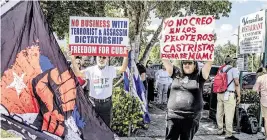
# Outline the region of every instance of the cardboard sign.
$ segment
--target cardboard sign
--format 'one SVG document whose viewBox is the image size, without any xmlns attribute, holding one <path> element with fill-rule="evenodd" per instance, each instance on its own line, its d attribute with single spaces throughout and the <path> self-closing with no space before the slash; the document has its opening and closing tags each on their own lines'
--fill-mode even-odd
<svg viewBox="0 0 267 140">
<path fill-rule="evenodd" d="M 125 18 L 116 18 L 96 17 L 70 17 L 69 43 L 69 48 L 73 55 L 77 55 L 100 56 L 116 56 L 118 57 L 127 56 L 127 50 L 126 46 L 128 46 L 129 41 L 128 37 L 129 33 L 129 19 Z"/>
<path fill-rule="evenodd" d="M 265 24 L 265 11 L 262 11 L 258 12 L 241 17 L 240 22 L 239 38 L 240 54 L 260 53 L 264 52 L 265 44 L 266 27 Z"/>
<path fill-rule="evenodd" d="M 212 16 L 192 16 L 188 17 L 180 17 L 176 18 L 176 17 L 166 19 L 163 24 L 162 35 L 160 43 L 161 49 L 161 58 L 165 59 L 184 60 L 191 60 L 212 61 L 214 58 L 214 51 L 215 49 L 214 40 L 215 18 Z"/>
</svg>

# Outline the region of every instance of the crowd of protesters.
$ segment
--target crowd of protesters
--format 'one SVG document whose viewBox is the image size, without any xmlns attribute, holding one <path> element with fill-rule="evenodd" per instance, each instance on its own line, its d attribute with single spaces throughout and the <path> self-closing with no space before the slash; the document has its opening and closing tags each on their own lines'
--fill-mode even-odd
<svg viewBox="0 0 267 140">
<path fill-rule="evenodd" d="M 198 130 L 201 116 L 201 112 L 203 108 L 203 99 L 202 95 L 204 83 L 208 79 L 212 63 L 211 61 L 207 61 L 204 66 L 200 68 L 197 61 L 181 61 L 180 68 L 173 66 L 169 60 L 162 60 L 162 64 L 153 64 L 151 60 L 148 60 L 146 64 L 137 63 L 136 65 L 142 82 L 144 86 L 148 105 L 150 107 L 154 104 L 166 105 L 167 109 L 167 118 L 166 139 L 169 140 L 192 140 L 195 134 Z M 76 57 L 72 56 L 71 61 L 73 70 L 77 77 L 80 84 L 83 88 L 85 93 L 88 97 L 94 103 L 96 111 L 98 112 L 106 124 L 110 126 L 112 114 L 112 88 L 117 86 L 123 82 L 123 73 L 126 69 L 128 64 L 128 59 L 126 56 L 124 59 L 121 67 L 108 66 L 108 57 L 99 56 L 95 57 Z M 222 66 L 222 71 L 227 73 L 228 86 L 226 92 L 217 95 L 217 112 L 216 117 L 218 129 L 218 135 L 226 135 L 225 139 L 237 140 L 237 138 L 233 136 L 233 122 L 236 105 L 240 103 L 241 98 L 239 78 L 239 71 L 234 67 L 235 60 L 228 56 L 225 59 L 225 65 Z M 265 123 L 264 125 L 267 130 L 267 79 L 266 68 L 260 68 L 257 72 L 257 81 L 253 89 L 259 93 L 261 98 L 261 108 Z M 120 77 L 117 83 L 113 84 L 113 78 Z M 225 116 L 225 131 L 223 128 L 223 119 Z M 158 69 L 154 67 L 158 65 Z"/>
</svg>

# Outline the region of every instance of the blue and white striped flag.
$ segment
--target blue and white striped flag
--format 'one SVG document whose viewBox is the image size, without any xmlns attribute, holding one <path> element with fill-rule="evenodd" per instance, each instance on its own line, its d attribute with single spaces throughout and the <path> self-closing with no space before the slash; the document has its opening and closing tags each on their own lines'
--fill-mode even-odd
<svg viewBox="0 0 267 140">
<path fill-rule="evenodd" d="M 129 57 L 129 61 L 127 70 L 124 73 L 124 89 L 129 92 L 130 82 L 130 78 L 133 82 L 133 91 L 132 89 L 133 96 L 138 97 L 139 101 L 142 102 L 141 107 L 142 105 L 142 110 L 144 113 L 143 118 L 145 123 L 150 123 L 150 118 L 148 110 L 148 106 L 146 97 L 145 88 L 142 81 L 135 62 L 132 63 L 134 63 L 133 68 L 134 68 L 134 72 L 132 76 L 133 77 L 130 77 L 131 61 L 134 61 Z M 129 55 L 130 57 L 131 56 L 131 52 L 130 51 Z"/>
</svg>

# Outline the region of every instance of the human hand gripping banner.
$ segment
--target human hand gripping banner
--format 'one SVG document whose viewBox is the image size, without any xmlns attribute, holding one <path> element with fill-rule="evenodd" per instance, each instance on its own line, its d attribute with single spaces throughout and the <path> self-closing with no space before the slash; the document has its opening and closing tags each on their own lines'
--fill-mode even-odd
<svg viewBox="0 0 267 140">
<path fill-rule="evenodd" d="M 186 17 L 175 17 L 169 18 L 164 20 L 161 38 L 160 43 L 161 48 L 160 50 L 161 54 L 161 58 L 165 59 L 182 60 L 192 60 L 209 61 L 213 61 L 214 57 L 214 49 L 215 51 L 214 40 L 215 18 L 212 16 L 188 16 Z"/>
<path fill-rule="evenodd" d="M 18 135 L 25 139 L 46 139 L 51 140 L 55 139 L 78 140 L 110 140 L 114 139 L 114 134 L 111 130 L 95 112 L 93 106 L 85 97 L 83 91 L 70 68 L 55 39 L 43 14 L 38 1 L 21 1 L 1 15 L 1 75 L 1 103 L 0 107 L 1 115 L 1 128 Z"/>
<path fill-rule="evenodd" d="M 126 46 L 129 46 L 129 38 L 128 40 L 129 32 L 129 19 L 125 18 L 118 18 L 96 17 L 81 17 L 71 16 L 69 26 L 70 26 L 69 31 L 69 49 L 73 55 L 78 55 L 101 56 L 110 56 L 123 57 L 127 56 L 127 50 Z"/>
</svg>

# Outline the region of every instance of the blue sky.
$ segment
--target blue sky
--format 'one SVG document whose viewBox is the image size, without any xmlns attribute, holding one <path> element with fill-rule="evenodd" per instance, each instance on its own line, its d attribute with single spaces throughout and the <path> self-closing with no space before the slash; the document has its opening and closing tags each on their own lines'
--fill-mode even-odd
<svg viewBox="0 0 267 140">
<path fill-rule="evenodd" d="M 216 20 L 216 26 L 215 31 L 217 34 L 218 40 L 216 41 L 216 45 L 222 45 L 228 42 L 229 39 L 233 44 L 237 44 L 237 36 L 232 35 L 235 34 L 237 34 L 238 30 L 238 26 L 240 21 L 240 17 L 259 11 L 262 9 L 267 9 L 267 0 L 263 1 L 249 0 L 238 0 L 240 1 L 235 0 L 231 0 L 232 4 L 232 8 L 230 14 L 229 12 L 229 17 L 223 17 L 218 20 Z M 147 27 L 150 29 L 157 29 L 158 25 L 160 24 L 161 20 L 154 18 L 152 18 L 152 22 L 150 26 Z"/>
<path fill-rule="evenodd" d="M 231 12 L 229 15 L 229 17 L 223 17 L 219 20 L 216 21 L 216 32 L 218 35 L 218 42 L 217 40 L 216 44 L 225 44 L 229 39 L 232 43 L 237 44 L 237 36 L 233 36 L 233 34 L 237 34 L 238 30 L 239 23 L 240 21 L 240 17 L 259 11 L 262 9 L 267 9 L 267 1 L 256 1 L 250 0 L 246 1 L 242 0 L 244 1 L 232 1 L 232 7 Z"/>
<path fill-rule="evenodd" d="M 228 42 L 229 39 L 232 43 L 237 44 L 237 37 L 232 34 L 237 34 L 238 30 L 238 26 L 240 21 L 240 17 L 259 11 L 261 10 L 259 9 L 267 9 L 267 0 L 258 1 L 254 0 L 230 0 L 232 3 L 232 7 L 229 17 L 223 17 L 219 20 L 216 20 L 216 26 L 215 31 L 217 34 L 218 39 L 216 43 L 216 45 L 222 45 Z M 156 18 L 154 18 L 154 14 L 152 14 L 152 22 L 147 28 L 156 30 L 157 28 L 161 22 L 161 20 Z M 58 41 L 59 45 L 66 45 L 66 41 L 64 40 L 60 41 Z M 149 38 L 150 39 L 152 36 L 149 37 Z"/>
</svg>

